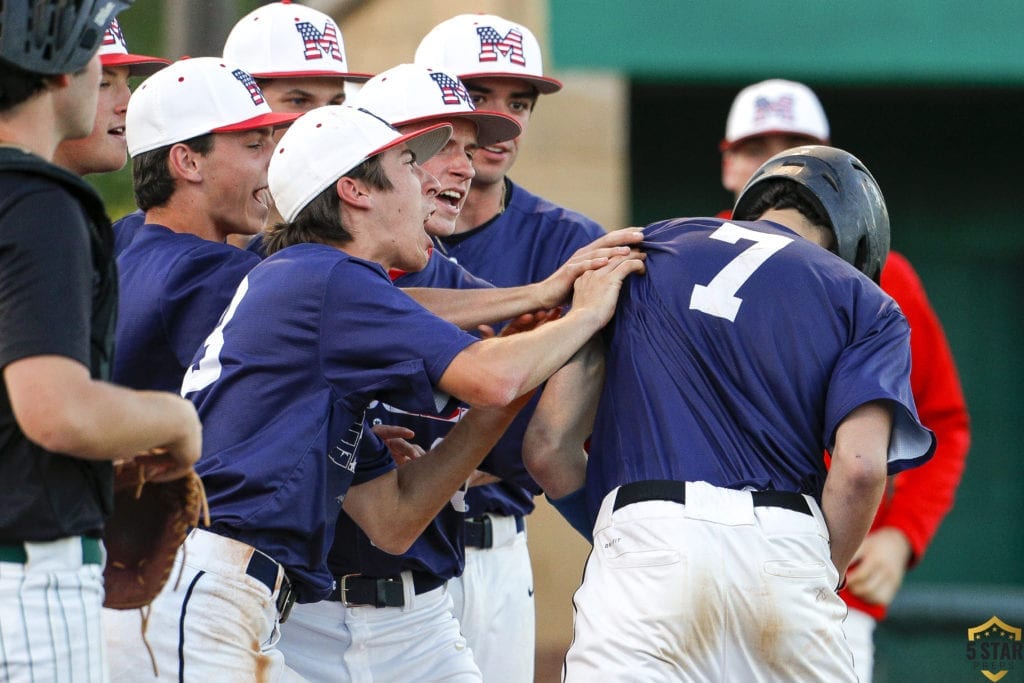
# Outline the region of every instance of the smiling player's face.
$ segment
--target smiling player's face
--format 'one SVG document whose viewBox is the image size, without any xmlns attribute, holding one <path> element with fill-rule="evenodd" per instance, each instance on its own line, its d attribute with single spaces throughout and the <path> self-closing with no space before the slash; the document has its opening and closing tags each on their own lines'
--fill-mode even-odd
<svg viewBox="0 0 1024 683">
<path fill-rule="evenodd" d="M 269 161 L 274 147 L 271 127 L 241 132 L 216 133 L 212 150 L 202 157 L 202 171 L 209 213 L 218 233 L 222 236 L 233 234 L 254 235 L 262 230 L 267 220 L 272 203 L 267 180 Z"/>
<path fill-rule="evenodd" d="M 475 175 L 472 163 L 477 147 L 477 129 L 475 124 L 465 119 L 453 119 L 445 122 L 453 125 L 453 134 L 445 147 L 432 157 L 422 164 L 422 168 L 439 181 L 439 189 L 433 200 L 435 211 L 426 225 L 427 233 L 434 236 L 445 237 L 450 235 L 455 231 L 457 219 L 467 199 L 471 181 Z M 429 124 L 414 124 L 400 128 L 402 133 L 408 133 L 436 124 L 436 121 Z"/>
</svg>

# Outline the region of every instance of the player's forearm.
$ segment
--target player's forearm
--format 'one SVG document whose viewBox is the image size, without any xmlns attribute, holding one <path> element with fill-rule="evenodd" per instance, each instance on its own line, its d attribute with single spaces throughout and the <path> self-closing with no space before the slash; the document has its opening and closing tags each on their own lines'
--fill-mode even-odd
<svg viewBox="0 0 1024 683">
<path fill-rule="evenodd" d="M 440 386 L 447 392 L 474 406 L 497 406 L 506 405 L 519 396 L 536 388 L 571 358 L 575 352 L 603 326 L 605 320 L 592 310 L 574 308 L 564 317 L 524 333 L 484 340 L 468 347 L 455 358 L 441 378 Z"/>
<path fill-rule="evenodd" d="M 414 288 L 403 289 L 408 295 L 434 314 L 464 329 L 471 330 L 480 325 L 496 323 L 513 318 L 522 314 L 545 308 L 540 285 L 529 285 L 520 287 L 464 289 Z"/>
<path fill-rule="evenodd" d="M 353 500 L 352 504 L 359 503 L 359 509 L 353 508 L 347 498 L 346 510 L 364 530 L 375 545 L 392 554 L 404 553 L 453 495 L 467 480 L 514 419 L 521 401 L 515 407 L 491 409 L 471 409 L 438 445 L 423 456 L 401 467 L 393 475 L 396 483 L 383 496 L 380 490 L 373 496 L 372 507 L 363 506 L 367 501 Z"/>
<path fill-rule="evenodd" d="M 862 405 L 852 411 L 838 427 L 832 460 L 822 493 L 822 509 L 829 532 L 832 558 L 842 577 L 855 553 L 869 530 L 886 485 L 886 459 L 892 422 L 892 408 L 887 404 L 877 402 Z"/>
<path fill-rule="evenodd" d="M 550 498 L 561 498 L 579 489 L 584 483 L 587 457 L 584 446 L 591 433 L 604 375 L 604 363 L 603 348 L 598 338 L 594 337 L 548 380 L 525 434 L 523 444 L 523 461 L 530 474 Z"/>
<path fill-rule="evenodd" d="M 68 454 L 85 459 L 106 460 L 125 458 L 150 449 L 176 443 L 198 433 L 199 423 L 192 405 L 176 395 L 165 392 L 136 391 L 91 379 L 86 368 L 71 359 L 55 356 L 39 356 L 15 362 L 5 368 L 4 376 L 19 425 L 27 437 L 49 451 Z"/>
</svg>

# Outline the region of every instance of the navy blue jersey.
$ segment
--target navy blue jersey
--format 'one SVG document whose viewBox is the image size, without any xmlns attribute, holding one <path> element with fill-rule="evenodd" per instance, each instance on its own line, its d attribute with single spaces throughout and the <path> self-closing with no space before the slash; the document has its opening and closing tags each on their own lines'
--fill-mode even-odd
<svg viewBox="0 0 1024 683">
<path fill-rule="evenodd" d="M 447 255 L 475 275 L 499 287 L 521 286 L 544 280 L 581 248 L 606 233 L 600 225 L 580 214 L 556 205 L 506 180 L 509 200 L 505 211 L 480 227 L 440 240 Z M 502 483 L 471 489 L 467 499 L 471 516 L 491 511 L 502 514 L 527 514 L 533 510 L 532 495 L 541 491 L 526 472 L 521 456 L 523 436 L 540 393 L 522 410 L 500 441 L 487 457 L 480 468 L 502 477 Z"/>
<path fill-rule="evenodd" d="M 646 276 L 627 279 L 608 336 L 607 372 L 592 438 L 587 477 L 587 498 L 593 515 L 607 492 L 617 485 L 648 479 L 703 481 L 722 487 L 786 490 L 820 496 L 826 473 L 822 452 L 832 447 L 838 424 L 855 408 L 869 401 L 886 400 L 896 405 L 889 459 L 890 474 L 926 460 L 934 448 L 934 437 L 918 421 L 909 383 L 910 357 L 908 324 L 895 302 L 867 278 L 838 257 L 777 224 L 704 218 L 658 222 L 645 229 Z"/>
<path fill-rule="evenodd" d="M 464 553 L 462 548 L 463 510 L 457 503 L 448 503 L 402 556 L 397 556 L 386 553 L 373 546 L 366 534 L 342 511 L 328 561 L 332 572 L 336 575 L 359 573 L 370 576 L 391 576 L 406 570 L 425 572 L 446 580 L 461 574 L 464 564 Z M 373 424 L 401 425 L 412 429 L 417 435 L 411 440 L 428 451 L 438 439 L 442 439 L 468 409 L 458 404 L 442 414 L 425 414 L 408 412 L 387 404 L 374 401 L 367 410 L 367 421 Z M 486 288 L 491 286 L 434 250 L 427 265 L 422 271 L 401 274 L 393 282 L 400 287 L 432 287 L 454 289 Z M 385 447 L 375 437 L 362 439 L 359 459 L 364 457 L 363 450 L 374 451 Z"/>
<path fill-rule="evenodd" d="M 363 415 L 369 403 L 377 398 L 411 411 L 438 411 L 448 400 L 433 389 L 454 357 L 477 339 L 426 311 L 391 283 L 382 267 L 323 244 L 301 244 L 284 249 L 258 264 L 242 282 L 216 329 L 209 337 L 185 377 L 181 392 L 195 402 L 204 427 L 203 455 L 196 468 L 205 482 L 214 532 L 249 543 L 282 563 L 296 584 L 300 602 L 326 598 L 334 581 L 325 563 L 343 498 L 351 484 L 370 480 L 395 467 L 390 455 L 378 449 L 376 458 L 357 464 L 357 453 L 366 428 Z"/>
<path fill-rule="evenodd" d="M 177 233 L 157 224 L 147 224 L 137 228 L 134 238 L 118 258 L 121 295 L 119 304 L 113 378 L 116 383 L 135 388 L 178 392 L 185 372 L 197 350 L 213 329 L 242 279 L 260 261 L 256 256 L 226 244 L 210 241 L 191 234 Z"/>
<path fill-rule="evenodd" d="M 113 223 L 114 243 L 114 256 L 119 257 L 121 253 L 125 250 L 135 237 L 137 232 L 145 222 L 145 211 L 137 210 L 119 219 Z"/>
</svg>

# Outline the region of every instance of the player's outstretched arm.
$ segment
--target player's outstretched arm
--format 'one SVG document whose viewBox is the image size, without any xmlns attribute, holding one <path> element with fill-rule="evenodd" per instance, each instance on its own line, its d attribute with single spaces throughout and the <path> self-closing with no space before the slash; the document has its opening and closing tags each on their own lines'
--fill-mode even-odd
<svg viewBox="0 0 1024 683">
<path fill-rule="evenodd" d="M 892 406 L 882 402 L 872 402 L 856 407 L 839 425 L 830 467 L 822 494 L 822 511 L 829 530 L 832 559 L 842 579 L 854 555 L 869 529 L 885 488 L 887 465 L 887 455 L 892 424 Z"/>
<path fill-rule="evenodd" d="M 147 478 L 156 481 L 170 480 L 186 474 L 201 454 L 201 427 L 194 405 L 171 392 L 136 391 L 93 379 L 84 365 L 65 356 L 41 355 L 18 360 L 5 367 L 3 374 L 15 419 L 28 438 L 48 450 L 90 460 L 120 460 L 147 453 L 157 453 L 146 471 Z"/>
<path fill-rule="evenodd" d="M 564 317 L 522 334 L 483 340 L 467 347 L 454 358 L 440 379 L 439 388 L 473 406 L 497 406 L 506 405 L 522 394 L 537 387 L 570 359 L 613 315 L 623 280 L 630 275 L 644 272 L 644 261 L 632 256 L 617 256 L 602 268 L 587 271 L 576 280 L 572 307 Z"/>
<path fill-rule="evenodd" d="M 633 246 L 642 240 L 643 232 L 633 229 L 624 229 L 609 233 L 580 249 L 552 275 L 540 282 L 517 287 L 474 289 L 409 288 L 402 289 L 419 303 L 436 315 L 464 329 L 474 329 L 480 325 L 504 321 L 525 313 L 557 307 L 567 302 L 575 280 L 584 272 L 605 266 L 612 258 L 629 255 Z M 635 252 L 634 257 L 643 258 L 642 254 Z"/>
<path fill-rule="evenodd" d="M 374 545 L 391 554 L 404 553 L 471 474 L 497 442 L 532 393 L 527 393 L 507 406 L 495 408 L 472 408 L 437 445 L 421 457 L 410 460 L 401 467 L 365 483 L 350 487 L 343 504 L 344 510 L 366 533 Z"/>
</svg>

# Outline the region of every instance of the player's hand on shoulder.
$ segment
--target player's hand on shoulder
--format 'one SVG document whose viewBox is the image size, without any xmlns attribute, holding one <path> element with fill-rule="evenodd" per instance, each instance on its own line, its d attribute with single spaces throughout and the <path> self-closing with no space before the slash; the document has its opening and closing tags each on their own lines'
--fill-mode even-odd
<svg viewBox="0 0 1024 683">
<path fill-rule="evenodd" d="M 619 256 L 631 255 L 637 258 L 645 258 L 636 246 L 643 240 L 643 232 L 637 228 L 625 228 L 610 232 L 579 249 L 561 266 L 550 276 L 541 283 L 544 288 L 543 305 L 550 307 L 558 306 L 568 300 L 574 282 L 584 272 L 602 267 L 608 263 L 610 259 Z"/>
<path fill-rule="evenodd" d="M 641 274 L 646 271 L 644 259 L 631 255 L 615 256 L 605 265 L 600 268 L 584 272 L 575 282 L 572 311 L 592 311 L 600 317 L 600 326 L 605 326 L 614 313 L 623 280 L 633 274 Z"/>
</svg>

